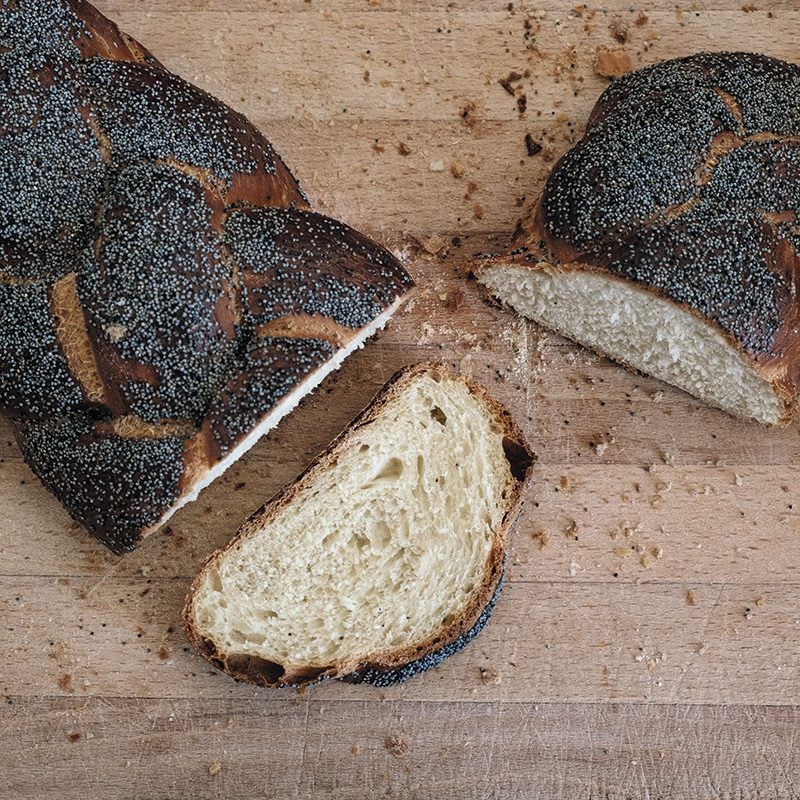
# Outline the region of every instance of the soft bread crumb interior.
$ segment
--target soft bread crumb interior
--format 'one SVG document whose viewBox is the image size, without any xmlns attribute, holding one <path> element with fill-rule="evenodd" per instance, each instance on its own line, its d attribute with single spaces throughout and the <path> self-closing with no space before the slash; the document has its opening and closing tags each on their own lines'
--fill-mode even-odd
<svg viewBox="0 0 800 800">
<path fill-rule="evenodd" d="M 535 268 L 512 268 L 505 266 L 483 270 L 480 279 L 494 295 L 519 313 L 578 342 L 601 351 L 613 358 L 678 387 L 704 401 L 738 416 L 773 424 L 781 421 L 783 405 L 771 387 L 717 330 L 675 304 L 618 280 L 578 270 L 554 270 Z"/>
<path fill-rule="evenodd" d="M 504 451 L 502 422 L 461 381 L 426 372 L 411 379 L 383 408 L 375 421 L 358 429 L 334 463 L 300 491 L 271 521 L 233 546 L 203 577 L 192 605 L 195 627 L 223 653 L 253 655 L 282 665 L 324 666 L 341 659 L 353 660 L 420 643 L 462 614 L 485 578 L 495 530 L 501 525 L 513 479 Z"/>
</svg>

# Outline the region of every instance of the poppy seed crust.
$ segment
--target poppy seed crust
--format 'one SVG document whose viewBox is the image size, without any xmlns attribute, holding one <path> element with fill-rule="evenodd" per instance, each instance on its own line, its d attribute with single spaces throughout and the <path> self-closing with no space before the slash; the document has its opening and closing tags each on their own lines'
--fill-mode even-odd
<svg viewBox="0 0 800 800">
<path fill-rule="evenodd" d="M 215 98 L 164 69 L 151 55 L 83 0 L 0 0 L 0 411 L 13 418 L 27 463 L 74 517 L 114 550 L 127 550 L 190 497 L 226 455 L 225 468 L 282 400 L 308 392 L 310 373 L 337 365 L 348 342 L 382 317 L 414 285 L 400 263 L 384 249 L 344 225 L 309 211 L 304 193 L 265 137 L 245 118 Z"/>
<path fill-rule="evenodd" d="M 545 243 L 569 250 L 571 259 L 597 267 L 657 291 L 714 322 L 752 355 L 781 355 L 777 338 L 786 307 L 794 302 L 794 271 L 787 264 L 786 253 L 800 253 L 800 67 L 750 53 L 706 53 L 664 62 L 625 75 L 606 90 L 592 112 L 584 138 L 560 160 L 549 177 L 539 205 Z"/>
</svg>

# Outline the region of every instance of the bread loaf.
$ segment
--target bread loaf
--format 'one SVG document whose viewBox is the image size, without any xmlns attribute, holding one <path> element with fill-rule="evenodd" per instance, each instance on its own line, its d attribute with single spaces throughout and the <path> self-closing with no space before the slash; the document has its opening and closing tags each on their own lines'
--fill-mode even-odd
<svg viewBox="0 0 800 800">
<path fill-rule="evenodd" d="M 800 67 L 760 55 L 747 53 L 705 53 L 657 64 L 625 75 L 606 90 L 592 110 L 584 137 L 554 166 L 542 194 L 509 253 L 479 266 L 479 278 L 494 295 L 522 314 L 630 366 L 653 375 L 735 415 L 773 424 L 787 421 L 794 412 L 800 362 L 798 283 L 800 256 Z"/>
<path fill-rule="evenodd" d="M 435 665 L 467 644 L 487 622 L 500 590 L 507 532 L 517 510 L 533 459 L 523 437 L 507 413 L 479 387 L 453 375 L 440 365 L 420 365 L 398 373 L 360 416 L 305 473 L 250 518 L 233 541 L 208 559 L 192 586 L 183 616 L 189 639 L 203 658 L 237 678 L 268 686 L 300 685 L 330 677 L 384 686 L 404 680 Z"/>
<path fill-rule="evenodd" d="M 343 224 L 312 212 L 300 187 L 267 140 L 239 113 L 163 68 L 149 53 L 83 0 L 7 0 L 0 5 L 0 138 L 0 411 L 12 419 L 26 461 L 74 518 L 115 551 L 129 550 L 214 479 L 389 319 L 413 284 L 393 255 Z"/>
</svg>

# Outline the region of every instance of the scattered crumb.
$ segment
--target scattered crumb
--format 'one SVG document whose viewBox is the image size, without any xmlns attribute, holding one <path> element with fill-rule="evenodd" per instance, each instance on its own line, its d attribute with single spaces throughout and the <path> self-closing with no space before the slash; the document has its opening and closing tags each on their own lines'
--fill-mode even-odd
<svg viewBox="0 0 800 800">
<path fill-rule="evenodd" d="M 463 124 L 470 128 L 474 127 L 477 121 L 475 114 L 477 108 L 475 103 L 471 101 L 467 101 L 460 110 L 460 116 L 463 122 Z"/>
<path fill-rule="evenodd" d="M 761 596 L 761 597 L 757 598 L 755 602 L 756 606 L 761 607 L 765 606 L 767 604 L 767 600 L 765 597 Z"/>
<path fill-rule="evenodd" d="M 532 534 L 532 538 L 539 543 L 539 549 L 542 550 L 550 543 L 550 533 L 546 530 L 542 530 Z"/>
<path fill-rule="evenodd" d="M 502 677 L 495 669 L 480 667 L 480 676 L 482 684 L 487 685 L 500 685 L 502 682 Z"/>
<path fill-rule="evenodd" d="M 740 474 L 735 474 L 734 477 L 734 482 L 736 486 L 741 486 L 743 482 L 742 476 L 738 475 Z"/>
<path fill-rule="evenodd" d="M 411 154 L 411 150 L 406 143 L 401 141 L 397 146 L 397 152 L 402 156 L 407 156 Z"/>
<path fill-rule="evenodd" d="M 220 773 L 222 766 L 220 762 L 214 762 L 208 766 L 208 771 L 209 775 L 214 776 Z"/>
<path fill-rule="evenodd" d="M 646 555 L 642 555 L 640 558 L 640 563 L 643 568 L 648 569 L 652 566 L 652 559 Z"/>
<path fill-rule="evenodd" d="M 597 48 L 596 58 L 594 64 L 594 70 L 597 75 L 608 78 L 616 78 L 621 76 L 632 69 L 632 64 L 630 58 L 624 49 L 620 48 L 610 49 L 602 46 Z"/>
<path fill-rule="evenodd" d="M 528 156 L 531 157 L 535 156 L 541 152 L 543 148 L 541 144 L 535 141 L 531 133 L 526 133 L 524 140 L 525 145 Z"/>
<path fill-rule="evenodd" d="M 655 559 L 659 559 L 663 558 L 664 552 L 663 547 L 657 546 L 652 548 L 651 553 Z"/>
<path fill-rule="evenodd" d="M 463 303 L 465 296 L 464 292 L 459 286 L 451 289 L 446 292 L 443 304 L 445 308 L 451 311 L 457 310 Z"/>
<path fill-rule="evenodd" d="M 507 77 L 499 80 L 499 83 L 507 93 L 513 96 L 515 95 L 516 89 L 512 84 L 523 79 L 523 75 L 515 71 L 511 71 Z"/>
<path fill-rule="evenodd" d="M 580 569 L 580 565 L 576 562 L 572 560 L 569 565 L 569 574 L 571 577 L 575 577 Z"/>
<path fill-rule="evenodd" d="M 436 234 L 434 234 L 421 242 L 423 249 L 428 253 L 432 255 L 438 255 L 447 245 L 447 241 Z"/>
<path fill-rule="evenodd" d="M 524 115 L 527 109 L 527 95 L 521 94 L 517 99 L 517 105 L 518 111 L 520 115 Z"/>
<path fill-rule="evenodd" d="M 634 23 L 636 27 L 641 27 L 645 25 L 649 21 L 649 17 L 644 12 L 640 12 L 639 16 L 637 18 Z"/>
<path fill-rule="evenodd" d="M 484 211 L 482 205 L 476 203 L 473 207 L 473 214 L 475 219 L 479 220 L 483 219 Z"/>
<path fill-rule="evenodd" d="M 614 554 L 620 557 L 624 558 L 630 555 L 632 551 L 629 547 L 620 546 L 613 549 Z"/>
<path fill-rule="evenodd" d="M 748 619 L 748 621 L 753 619 L 753 615 L 750 608 L 749 607 L 745 609 L 745 611 L 744 616 L 747 621 Z"/>
<path fill-rule="evenodd" d="M 162 644 L 157 651 L 158 658 L 161 660 L 165 660 L 169 659 L 170 655 L 170 651 Z"/>
<path fill-rule="evenodd" d="M 57 683 L 60 688 L 64 691 L 68 691 L 71 687 L 71 683 L 72 677 L 70 674 L 64 673 L 58 679 Z"/>
<path fill-rule="evenodd" d="M 624 19 L 620 17 L 615 17 L 609 25 L 609 30 L 615 40 L 621 44 L 624 44 L 628 38 L 628 26 Z"/>
<path fill-rule="evenodd" d="M 454 178 L 459 179 L 464 176 L 465 170 L 463 166 L 460 162 L 456 160 L 450 164 L 450 172 Z"/>
<path fill-rule="evenodd" d="M 601 443 L 594 444 L 593 447 L 597 456 L 600 457 L 604 454 L 608 447 L 608 442 L 599 442 Z"/>
<path fill-rule="evenodd" d="M 686 601 L 688 605 L 694 606 L 696 603 L 696 599 L 693 590 L 687 590 L 686 595 Z"/>
<path fill-rule="evenodd" d="M 392 755 L 398 758 L 402 757 L 408 750 L 408 744 L 402 737 L 393 735 L 385 738 L 384 743 L 385 749 Z"/>
<path fill-rule="evenodd" d="M 359 746 L 355 745 L 354 744 L 351 748 L 351 752 L 354 756 L 359 754 L 360 750 Z"/>
<path fill-rule="evenodd" d="M 569 480 L 567 476 L 561 476 L 559 481 L 561 490 L 565 490 L 569 489 L 570 483 L 569 485 Z"/>
<path fill-rule="evenodd" d="M 71 732 L 67 734 L 67 740 L 73 743 L 77 742 L 81 737 L 81 732 Z"/>
<path fill-rule="evenodd" d="M 435 172 L 444 172 L 445 168 L 444 160 L 440 160 L 432 161 L 429 167 L 430 171 Z"/>
<path fill-rule="evenodd" d="M 375 153 L 380 154 L 384 153 L 386 148 L 376 143 L 372 143 L 372 149 Z"/>
<path fill-rule="evenodd" d="M 572 519 L 568 522 L 564 532 L 565 536 L 577 539 L 578 526 L 576 520 Z"/>
</svg>

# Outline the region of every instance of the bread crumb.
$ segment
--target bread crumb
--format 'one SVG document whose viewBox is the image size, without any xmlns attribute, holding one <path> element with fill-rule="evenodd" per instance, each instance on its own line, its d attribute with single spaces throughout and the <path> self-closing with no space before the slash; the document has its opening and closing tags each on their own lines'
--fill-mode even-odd
<svg viewBox="0 0 800 800">
<path fill-rule="evenodd" d="M 465 172 L 465 168 L 459 161 L 455 160 L 450 165 L 450 172 L 454 178 L 459 179 L 463 177 Z"/>
<path fill-rule="evenodd" d="M 528 156 L 531 157 L 535 156 L 541 152 L 543 148 L 541 144 L 535 141 L 531 133 L 525 133 L 524 142 Z"/>
<path fill-rule="evenodd" d="M 457 310 L 463 303 L 465 296 L 463 290 L 459 287 L 448 289 L 442 302 L 443 302 L 444 307 L 451 311 Z"/>
<path fill-rule="evenodd" d="M 686 595 L 686 601 L 688 605 L 694 606 L 696 603 L 695 595 L 693 590 L 687 590 Z"/>
<path fill-rule="evenodd" d="M 385 738 L 384 743 L 385 748 L 392 756 L 399 758 L 403 756 L 408 750 L 408 745 L 404 738 L 393 735 Z"/>
<path fill-rule="evenodd" d="M 484 211 L 482 205 L 478 204 L 474 204 L 473 209 L 473 214 L 475 219 L 479 220 L 483 219 Z"/>
<path fill-rule="evenodd" d="M 569 480 L 567 476 L 561 476 L 560 479 L 560 489 L 565 490 L 569 489 L 570 483 L 569 485 Z"/>
<path fill-rule="evenodd" d="M 564 531 L 565 536 L 577 539 L 578 526 L 576 520 L 570 519 Z"/>
<path fill-rule="evenodd" d="M 572 560 L 569 565 L 569 574 L 571 577 L 575 577 L 580 569 L 580 565 L 576 561 Z"/>
<path fill-rule="evenodd" d="M 447 241 L 436 234 L 434 234 L 421 242 L 421 243 L 424 250 L 431 255 L 436 255 L 442 251 L 447 245 Z"/>
<path fill-rule="evenodd" d="M 480 667 L 480 673 L 481 683 L 485 685 L 500 685 L 502 682 L 502 677 L 495 669 Z"/>
<path fill-rule="evenodd" d="M 77 742 L 81 737 L 81 732 L 71 732 L 67 734 L 67 739 L 72 743 Z"/>
<path fill-rule="evenodd" d="M 539 549 L 542 550 L 550 543 L 550 533 L 546 530 L 542 530 L 532 534 L 532 538 L 539 543 Z"/>
<path fill-rule="evenodd" d="M 71 684 L 72 677 L 70 674 L 64 673 L 59 678 L 57 682 L 59 688 L 65 691 L 71 690 L 70 684 Z"/>
<path fill-rule="evenodd" d="M 620 557 L 624 558 L 630 555 L 632 551 L 629 547 L 620 546 L 613 549 L 614 554 Z"/>
<path fill-rule="evenodd" d="M 509 95 L 514 96 L 516 92 L 516 87 L 512 86 L 514 82 L 522 81 L 523 75 L 515 71 L 511 71 L 507 77 L 499 80 L 498 82 Z"/>
<path fill-rule="evenodd" d="M 357 745 L 353 745 L 351 748 L 351 752 L 354 756 L 359 754 L 360 750 L 360 749 Z"/>
<path fill-rule="evenodd" d="M 209 775 L 214 776 L 220 773 L 222 766 L 220 762 L 214 762 L 208 766 L 208 771 Z"/>
<path fill-rule="evenodd" d="M 738 474 L 734 474 L 734 482 L 736 486 L 741 486 L 743 482 L 742 476 Z"/>
<path fill-rule="evenodd" d="M 401 141 L 397 146 L 397 152 L 402 156 L 407 156 L 411 154 L 411 150 L 406 143 Z"/>
<path fill-rule="evenodd" d="M 632 69 L 631 59 L 625 50 L 621 48 L 614 48 L 612 49 L 601 46 L 597 48 L 594 66 L 594 71 L 598 76 L 608 78 L 617 78 L 628 72 Z"/>
<path fill-rule="evenodd" d="M 429 167 L 430 171 L 435 172 L 444 172 L 445 168 L 444 160 L 440 160 L 432 161 Z"/>
<path fill-rule="evenodd" d="M 761 607 L 765 606 L 767 604 L 767 600 L 765 597 L 761 596 L 761 597 L 757 598 L 755 602 L 756 606 Z"/>
<path fill-rule="evenodd" d="M 628 26 L 622 17 L 617 16 L 613 19 L 609 26 L 609 29 L 614 39 L 621 44 L 624 44 L 628 38 Z"/>
<path fill-rule="evenodd" d="M 476 123 L 475 113 L 477 108 L 475 103 L 471 101 L 467 101 L 460 110 L 460 116 L 464 125 L 470 128 L 474 127 Z"/>
</svg>

